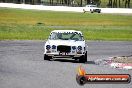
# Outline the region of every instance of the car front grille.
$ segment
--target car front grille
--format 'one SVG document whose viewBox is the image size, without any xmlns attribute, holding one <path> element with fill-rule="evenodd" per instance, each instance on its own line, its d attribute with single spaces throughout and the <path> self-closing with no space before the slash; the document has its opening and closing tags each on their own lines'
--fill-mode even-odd
<svg viewBox="0 0 132 88">
<path fill-rule="evenodd" d="M 60 45 L 58 46 L 57 47 L 57 51 L 69 53 L 68 52 L 72 51 L 71 50 L 71 46 L 68 46 Z"/>
</svg>

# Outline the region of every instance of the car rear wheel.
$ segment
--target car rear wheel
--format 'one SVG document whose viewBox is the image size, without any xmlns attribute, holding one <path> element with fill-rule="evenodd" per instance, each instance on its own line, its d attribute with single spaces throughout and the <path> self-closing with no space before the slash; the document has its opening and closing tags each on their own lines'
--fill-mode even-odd
<svg viewBox="0 0 132 88">
<path fill-rule="evenodd" d="M 87 53 L 86 51 L 85 55 L 84 55 L 79 58 L 79 62 L 82 63 L 88 62 L 87 61 Z"/>
<path fill-rule="evenodd" d="M 44 60 L 49 60 L 53 57 L 47 56 L 49 55 L 44 54 Z"/>
</svg>

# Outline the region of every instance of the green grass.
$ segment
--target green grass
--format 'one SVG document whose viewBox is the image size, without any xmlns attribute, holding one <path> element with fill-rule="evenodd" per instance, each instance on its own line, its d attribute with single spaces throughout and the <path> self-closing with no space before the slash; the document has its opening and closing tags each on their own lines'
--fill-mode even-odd
<svg viewBox="0 0 132 88">
<path fill-rule="evenodd" d="M 118 40 L 131 41 L 132 39 L 132 15 L 124 15 L 102 14 L 93 13 L 95 14 L 88 13 L 84 14 L 85 13 L 64 12 L 44 11 L 30 10 L 14 9 L 0 8 L 0 40 L 16 40 L 14 39 L 22 40 L 43 40 L 47 38 L 48 38 L 50 31 L 59 29 L 64 30 L 62 29 L 75 30 L 79 30 L 83 32 L 85 39 L 90 40 Z"/>
</svg>

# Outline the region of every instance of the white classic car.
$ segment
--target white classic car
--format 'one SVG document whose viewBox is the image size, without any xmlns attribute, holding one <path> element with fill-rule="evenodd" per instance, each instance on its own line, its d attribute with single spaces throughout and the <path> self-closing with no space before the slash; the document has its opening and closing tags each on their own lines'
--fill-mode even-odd
<svg viewBox="0 0 132 88">
<path fill-rule="evenodd" d="M 83 62 L 81 63 L 87 62 L 87 48 L 84 38 L 83 40 L 83 35 L 80 31 L 70 30 L 55 30 L 51 32 L 49 38 L 46 42 L 44 46 L 44 60 L 50 60 L 54 58 L 69 58 L 71 57 L 72 59 L 79 60 L 79 62 Z"/>
<path fill-rule="evenodd" d="M 96 12 L 101 13 L 101 9 L 96 6 L 98 5 L 86 5 L 84 10 L 83 8 L 83 10 L 84 14 L 85 12 L 89 12 L 90 11 L 92 13 Z"/>
</svg>

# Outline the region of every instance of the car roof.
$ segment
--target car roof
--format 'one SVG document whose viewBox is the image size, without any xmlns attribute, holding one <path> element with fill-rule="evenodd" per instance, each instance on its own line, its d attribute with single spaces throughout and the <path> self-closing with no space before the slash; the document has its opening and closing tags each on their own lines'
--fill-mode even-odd
<svg viewBox="0 0 132 88">
<path fill-rule="evenodd" d="M 54 30 L 50 33 L 56 32 L 54 33 L 75 33 L 76 32 L 82 34 L 82 32 L 81 31 L 71 30 Z"/>
</svg>

